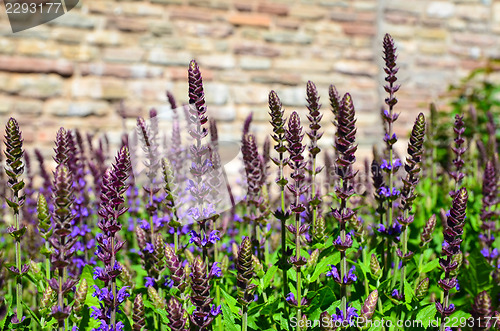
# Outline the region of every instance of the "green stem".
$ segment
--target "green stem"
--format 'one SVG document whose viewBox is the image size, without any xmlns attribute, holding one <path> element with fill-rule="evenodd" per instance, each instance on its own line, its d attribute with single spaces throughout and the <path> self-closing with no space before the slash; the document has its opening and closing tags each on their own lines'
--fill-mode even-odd
<svg viewBox="0 0 500 331">
<path fill-rule="evenodd" d="M 404 258 L 407 253 L 408 230 L 408 228 L 406 225 L 403 225 L 402 247 L 402 254 L 403 258 L 404 260 Z M 401 296 L 404 292 L 404 286 L 406 275 L 406 262 L 403 260 L 402 263 L 401 271 L 400 288 L 400 294 Z M 407 218 L 408 216 L 407 212 L 405 212 L 403 217 Z"/>
<path fill-rule="evenodd" d="M 364 283 L 365 291 L 365 295 L 368 297 L 370 293 L 369 291 L 369 287 L 368 280 L 369 279 L 365 278 Z M 363 262 L 364 264 L 367 260 L 367 250 L 368 249 L 364 248 L 362 250 L 362 256 Z"/>
<path fill-rule="evenodd" d="M 247 311 L 247 307 L 245 304 L 243 307 L 242 325 L 242 331 L 247 331 L 247 318 L 248 313 Z"/>
<path fill-rule="evenodd" d="M 287 264 L 286 257 L 286 219 L 283 218 L 281 221 L 281 254 L 283 270 L 283 297 L 286 297 L 288 294 L 288 280 L 286 264 Z M 284 188 L 282 185 L 281 188 L 280 196 L 281 202 L 281 211 L 284 215 L 285 211 L 285 195 Z M 284 177 L 283 170 L 283 153 L 280 154 L 279 177 L 281 181 Z"/>
<path fill-rule="evenodd" d="M 300 331 L 301 311 L 301 303 L 302 299 L 301 294 L 301 270 L 300 266 L 296 266 L 297 288 L 297 319 L 300 323 L 297 323 L 296 331 Z M 296 228 L 296 258 L 297 262 L 299 262 L 301 257 L 300 252 L 301 248 L 300 247 L 300 233 L 299 229 L 300 225 L 300 216 L 297 212 L 296 216 L 296 220 L 295 224 Z M 296 203 L 298 206 L 299 200 L 299 196 L 297 196 L 296 199 Z"/>
<path fill-rule="evenodd" d="M 45 257 L 45 264 L 46 274 L 46 278 L 48 281 L 51 277 L 50 270 L 50 261 L 49 257 Z M 49 244 L 49 243 L 46 239 L 45 244 L 45 245 L 47 252 L 50 249 Z"/>
<path fill-rule="evenodd" d="M 114 330 L 116 328 L 116 281 L 117 280 L 113 279 L 111 281 L 111 286 L 113 297 L 113 308 L 111 311 L 111 315 L 110 322 Z M 115 239 L 113 235 L 110 239 L 111 249 L 112 247 L 111 256 L 111 266 L 115 267 L 114 266 L 115 262 L 115 258 L 114 245 L 115 247 L 114 241 Z"/>
</svg>

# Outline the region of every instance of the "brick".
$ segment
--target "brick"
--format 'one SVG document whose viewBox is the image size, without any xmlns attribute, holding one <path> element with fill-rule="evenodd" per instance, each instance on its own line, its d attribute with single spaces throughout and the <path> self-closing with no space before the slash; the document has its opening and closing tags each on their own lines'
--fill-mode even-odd
<svg viewBox="0 0 500 331">
<path fill-rule="evenodd" d="M 356 13 L 350 9 L 343 9 L 339 10 L 335 9 L 337 10 L 332 10 L 329 15 L 330 20 L 338 22 L 344 22 L 355 21 L 356 19 Z"/>
<path fill-rule="evenodd" d="M 167 52 L 161 48 L 156 48 L 151 50 L 148 57 L 148 61 L 154 64 L 170 66 L 187 66 L 193 57 L 190 53 L 186 52 Z"/>
<path fill-rule="evenodd" d="M 376 34 L 376 26 L 371 24 L 362 24 L 355 22 L 350 22 L 346 23 L 343 23 L 342 26 L 345 34 L 350 35 L 356 35 L 375 36 Z"/>
<path fill-rule="evenodd" d="M 289 15 L 293 17 L 305 20 L 319 20 L 325 17 L 326 17 L 326 12 L 324 9 L 315 7 L 314 6 L 298 5 L 293 5 L 290 10 Z"/>
<path fill-rule="evenodd" d="M 468 21 L 484 21 L 489 20 L 490 16 L 490 8 L 486 6 L 479 5 L 465 4 L 460 4 L 456 6 L 456 13 L 457 17 L 464 19 Z"/>
<path fill-rule="evenodd" d="M 453 36 L 453 40 L 456 44 L 468 46 L 472 45 L 483 46 L 490 46 L 494 45 L 498 42 L 499 38 L 493 35 L 487 34 L 460 33 L 454 33 Z"/>
<path fill-rule="evenodd" d="M 398 10 L 387 10 L 387 8 L 384 12 L 384 18 L 387 23 L 398 24 L 403 24 L 414 25 L 419 20 L 418 15 Z"/>
<path fill-rule="evenodd" d="M 252 14 L 234 13 L 228 17 L 228 22 L 234 25 L 239 26 L 244 26 L 265 27 L 269 27 L 271 23 L 271 19 L 268 15 L 260 14 Z"/>
<path fill-rule="evenodd" d="M 179 7 L 181 8 L 169 10 L 170 18 L 171 20 L 175 20 L 179 19 L 184 20 L 189 20 L 192 22 L 211 22 L 213 19 L 213 15 L 209 12 L 197 9 L 190 7 Z"/>
<path fill-rule="evenodd" d="M 305 88 L 301 87 L 287 87 L 283 88 L 276 89 L 276 92 L 280 98 L 284 106 L 297 107 L 304 107 L 306 103 L 306 95 Z"/>
<path fill-rule="evenodd" d="M 422 42 L 424 43 L 420 43 L 418 47 L 418 51 L 423 53 L 426 54 L 432 54 L 436 55 L 445 54 L 447 51 L 447 47 L 441 42 Z"/>
<path fill-rule="evenodd" d="M 113 111 L 112 107 L 108 103 L 104 101 L 68 101 L 64 99 L 53 99 L 55 100 L 50 100 L 45 104 L 46 113 L 56 116 L 61 117 L 70 117 L 105 116 Z"/>
<path fill-rule="evenodd" d="M 429 17 L 433 17 L 437 18 L 444 19 L 452 17 L 455 13 L 455 4 L 452 3 L 448 1 L 433 1 L 429 3 L 427 7 L 426 12 Z"/>
<path fill-rule="evenodd" d="M 160 5 L 152 4 L 145 3 L 141 1 L 140 3 L 130 2 L 126 2 L 121 5 L 122 6 L 114 9 L 117 11 L 112 11 L 105 14 L 109 15 L 111 13 L 122 14 L 126 16 L 141 17 L 139 16 L 150 17 L 164 17 L 164 7 Z"/>
<path fill-rule="evenodd" d="M 286 16 L 289 12 L 289 8 L 286 4 L 278 3 L 264 2 L 258 3 L 257 10 L 259 12 L 274 15 L 282 16 Z"/>
<path fill-rule="evenodd" d="M 0 56 L 0 71 L 24 73 L 56 73 L 62 76 L 71 76 L 74 71 L 74 67 L 71 62 L 64 60 L 40 59 L 34 58 L 20 57 Z"/>
<path fill-rule="evenodd" d="M 6 84 L 0 88 L 5 92 L 13 94 L 17 94 L 24 97 L 44 99 L 61 95 L 63 88 L 63 82 L 61 77 L 53 74 L 47 75 L 32 74 L 30 75 L 18 75 L 10 76 Z"/>
<path fill-rule="evenodd" d="M 254 7 L 254 4 L 250 2 L 234 2 L 233 5 L 234 6 L 236 10 L 243 12 L 249 12 L 253 11 Z"/>
<path fill-rule="evenodd" d="M 297 30 L 301 25 L 302 27 L 302 23 L 300 20 L 287 18 L 281 19 L 277 18 L 279 19 L 275 19 L 275 21 L 276 27 L 286 29 L 293 30 Z"/>
<path fill-rule="evenodd" d="M 84 76 L 90 75 L 103 76 L 109 76 L 121 78 L 146 78 L 159 77 L 163 75 L 163 70 L 159 68 L 151 67 L 144 65 L 132 65 L 105 63 L 92 63 L 88 64 L 83 64 L 80 66 L 81 74 Z"/>
<path fill-rule="evenodd" d="M 22 115 L 28 114 L 34 116 L 40 116 L 43 110 L 43 102 L 39 100 L 35 99 L 29 99 L 24 98 L 20 99 L 16 99 L 11 105 L 10 112 L 14 113 L 15 114 L 24 114 Z"/>
<path fill-rule="evenodd" d="M 251 80 L 252 82 L 262 84 L 269 85 L 276 84 L 292 86 L 295 86 L 303 82 L 301 75 L 294 73 L 282 73 L 280 74 L 259 74 L 252 77 Z"/>
<path fill-rule="evenodd" d="M 85 45 L 60 45 L 61 54 L 63 58 L 68 60 L 82 62 L 87 62 L 97 58 L 99 54 L 97 48 L 91 46 Z"/>
<path fill-rule="evenodd" d="M 279 70 L 283 70 L 288 71 L 292 70 L 304 72 L 322 72 L 327 73 L 331 71 L 332 67 L 332 63 L 328 61 L 317 59 L 312 59 L 309 61 L 303 60 L 305 59 L 295 58 L 287 59 L 283 58 L 279 58 L 274 61 L 274 69 Z"/>
<path fill-rule="evenodd" d="M 225 106 L 223 107 L 219 106 L 209 106 L 207 111 L 209 117 L 215 119 L 216 121 L 220 121 L 231 122 L 235 120 L 236 116 L 236 111 L 234 107 L 232 106 Z"/>
<path fill-rule="evenodd" d="M 163 20 L 159 20 L 157 21 L 149 21 L 149 25 L 148 29 L 153 35 L 158 36 L 171 35 L 173 32 L 173 27 L 171 23 Z"/>
<path fill-rule="evenodd" d="M 142 60 L 144 57 L 145 53 L 144 49 L 137 47 L 130 47 L 116 48 L 105 48 L 103 52 L 102 58 L 106 61 L 117 62 L 122 62 L 126 63 L 143 61 Z"/>
<path fill-rule="evenodd" d="M 85 39 L 85 34 L 80 30 L 72 28 L 55 28 L 53 29 L 52 30 L 52 38 L 56 41 L 67 44 L 80 44 L 82 39 Z M 74 36 L 79 36 L 77 37 Z"/>
<path fill-rule="evenodd" d="M 148 31 L 148 25 L 146 21 L 125 17 L 117 16 L 115 17 L 108 18 L 106 28 L 112 30 L 114 29 L 126 32 L 144 32 Z"/>
<path fill-rule="evenodd" d="M 89 44 L 99 46 L 117 46 L 123 44 L 122 36 L 118 32 L 110 30 L 98 30 L 88 34 L 86 39 Z"/>
<path fill-rule="evenodd" d="M 243 86 L 235 86 L 231 87 L 231 94 L 232 98 L 236 104 L 247 105 L 266 104 L 268 99 L 269 89 L 266 85 L 253 85 L 247 84 Z"/>
<path fill-rule="evenodd" d="M 417 36 L 418 36 L 424 39 L 441 40 L 445 40 L 448 36 L 448 31 L 444 29 L 436 28 L 434 29 L 421 29 L 417 32 Z"/>
<path fill-rule="evenodd" d="M 158 4 L 178 5 L 179 5 L 183 4 L 183 0 L 150 0 L 151 3 Z"/>
<path fill-rule="evenodd" d="M 363 76 L 374 77 L 378 72 L 378 68 L 374 63 L 368 62 L 364 62 L 349 60 L 342 60 L 340 61 L 336 61 L 333 65 L 333 69 L 338 72 L 344 74 L 350 75 Z"/>
<path fill-rule="evenodd" d="M 494 22 L 499 23 L 500 23 L 500 3 L 496 2 L 492 4 L 492 17 Z"/>
<path fill-rule="evenodd" d="M 239 61 L 239 66 L 244 70 L 267 70 L 271 68 L 271 60 L 268 58 L 257 57 L 249 56 L 242 56 Z"/>
<path fill-rule="evenodd" d="M 280 49 L 269 46 L 262 45 L 248 44 L 237 44 L 234 48 L 234 53 L 237 54 L 251 55 L 267 57 L 276 57 L 280 56 L 281 52 Z"/>
<path fill-rule="evenodd" d="M 127 85 L 128 92 L 127 93 L 129 99 L 138 100 L 148 100 L 161 101 L 165 100 L 165 90 L 171 90 L 173 86 L 173 83 L 166 84 L 163 79 L 150 79 L 144 80 L 139 80 L 129 81 Z"/>
<path fill-rule="evenodd" d="M 56 43 L 53 42 L 29 40 L 21 40 L 18 42 L 16 54 L 26 56 L 39 57 L 52 58 L 56 58 L 60 56 L 60 51 Z"/>
<path fill-rule="evenodd" d="M 228 102 L 229 96 L 229 87 L 225 84 L 217 83 L 213 82 L 209 82 L 204 85 L 205 94 L 206 98 L 206 102 L 210 104 L 220 105 L 224 105 Z"/>
<path fill-rule="evenodd" d="M 8 55 L 13 53 L 14 52 L 16 47 L 12 40 L 4 38 L 1 38 L 0 41 L 0 53 Z"/>
<path fill-rule="evenodd" d="M 188 4 L 194 6 L 203 7 L 220 10 L 226 10 L 230 8 L 230 1 L 228 0 L 188 0 Z"/>
<path fill-rule="evenodd" d="M 233 69 L 236 65 L 236 61 L 233 55 L 229 54 L 215 54 L 211 55 L 203 55 L 198 57 L 198 62 L 201 67 L 205 67 L 211 69 Z"/>
<path fill-rule="evenodd" d="M 96 18 L 78 13 L 74 10 L 73 10 L 49 22 L 48 24 L 51 25 L 67 27 L 82 29 L 91 29 L 95 28 L 96 24 Z"/>
<path fill-rule="evenodd" d="M 313 42 L 314 38 L 310 35 L 306 33 L 300 32 L 295 32 L 283 31 L 277 32 L 267 32 L 262 35 L 265 41 L 274 43 L 289 44 L 310 44 Z"/>
</svg>

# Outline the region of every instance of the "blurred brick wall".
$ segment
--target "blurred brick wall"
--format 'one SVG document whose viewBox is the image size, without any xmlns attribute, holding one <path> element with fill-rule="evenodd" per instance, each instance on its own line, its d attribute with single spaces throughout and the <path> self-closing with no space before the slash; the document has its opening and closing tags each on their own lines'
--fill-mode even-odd
<svg viewBox="0 0 500 331">
<path fill-rule="evenodd" d="M 57 128 L 62 125 L 87 131 L 106 130 L 111 132 L 111 139 L 118 142 L 122 123 L 116 111 L 121 99 L 130 116 L 145 115 L 152 106 L 161 112 L 169 112 L 164 90 L 172 90 L 180 103 L 187 101 L 187 64 L 193 58 L 198 60 L 204 77 L 207 100 L 211 114 L 219 120 L 220 136 L 239 139 L 241 122 L 250 112 L 254 112 L 254 129 L 260 133 L 269 132 L 267 98 L 270 89 L 276 89 L 288 111 L 297 110 L 305 116 L 305 84 L 309 79 L 317 84 L 321 93 L 325 115 L 323 122 L 327 130 L 322 144 L 330 144 L 332 129 L 327 90 L 329 84 L 335 83 L 341 93 L 348 91 L 352 94 L 358 113 L 360 151 L 366 154 L 374 143 L 381 143 L 379 112 L 384 96 L 381 63 L 381 43 L 384 32 L 392 33 L 398 45 L 401 87 L 397 109 L 402 113 L 396 129 L 401 135 L 405 134 L 419 110 L 426 110 L 429 102 L 434 101 L 445 91 L 449 83 L 456 82 L 487 57 L 500 57 L 498 44 L 500 33 L 500 1 L 461 0 L 445 1 L 332 0 L 81 0 L 78 8 L 48 24 L 14 34 L 10 30 L 4 8 L 0 7 L 0 118 L 4 124 L 8 116 L 15 115 L 21 123 L 26 141 L 39 146 L 51 146 Z"/>
</svg>

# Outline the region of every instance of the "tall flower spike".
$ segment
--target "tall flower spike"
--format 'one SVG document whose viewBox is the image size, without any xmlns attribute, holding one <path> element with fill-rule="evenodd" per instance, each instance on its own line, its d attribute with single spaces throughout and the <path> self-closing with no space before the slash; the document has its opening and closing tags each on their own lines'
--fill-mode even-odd
<svg viewBox="0 0 500 331">
<path fill-rule="evenodd" d="M 284 167 L 288 161 L 285 157 L 285 153 L 287 149 L 285 145 L 286 138 L 285 131 L 285 124 L 286 120 L 284 116 L 284 112 L 281 101 L 275 91 L 271 91 L 269 94 L 269 105 L 271 120 L 270 122 L 273 127 L 273 132 L 272 137 L 275 142 L 274 149 L 278 154 L 278 158 L 272 158 L 272 160 L 278 167 L 278 174 L 276 182 L 280 188 L 280 206 L 274 213 L 275 217 L 281 221 L 281 263 L 283 275 L 283 298 L 288 294 L 287 260 L 286 233 L 286 220 L 288 219 L 288 215 L 285 211 L 285 187 L 288 182 L 284 175 Z"/>
<path fill-rule="evenodd" d="M 169 301 L 167 306 L 167 310 L 169 322 L 168 326 L 169 326 L 172 331 L 181 331 L 186 330 L 185 326 L 187 321 L 185 315 L 185 311 L 182 306 L 176 298 L 172 296 Z"/>
<path fill-rule="evenodd" d="M 208 330 L 213 320 L 219 313 L 214 313 L 214 309 L 211 305 L 214 299 L 210 297 L 210 288 L 211 290 L 210 279 L 212 278 L 210 274 L 207 275 L 207 268 L 200 256 L 197 256 L 192 264 L 191 285 L 192 293 L 190 297 L 195 309 L 190 316 L 190 319 L 194 327 L 198 330 Z"/>
<path fill-rule="evenodd" d="M 201 73 L 198 65 L 196 61 L 192 60 L 189 65 L 188 73 L 189 95 L 189 103 L 194 105 L 197 114 L 196 114 L 201 125 L 204 125 L 207 121 L 206 112 L 207 110 L 205 100 L 205 96 L 203 88 L 203 83 Z"/>
<path fill-rule="evenodd" d="M 483 173 L 483 178 L 482 193 L 483 193 L 481 214 L 480 217 L 482 222 L 481 227 L 482 232 L 479 236 L 482 246 L 482 251 L 481 251 L 488 261 L 494 266 L 496 258 L 493 252 L 493 243 L 495 240 L 494 234 L 497 230 L 495 219 L 496 212 L 495 211 L 495 206 L 499 203 L 498 194 L 498 182 L 497 175 L 494 163 L 491 160 L 486 163 L 484 172 Z"/>
<path fill-rule="evenodd" d="M 249 238 L 245 236 L 239 248 L 236 266 L 237 274 L 237 282 L 239 301 L 242 306 L 243 317 L 242 320 L 242 330 L 247 331 L 247 311 L 249 303 L 254 300 L 253 291 L 255 285 L 251 283 L 254 271 L 254 265 L 252 259 L 252 245 Z"/>
<path fill-rule="evenodd" d="M 372 316 L 375 311 L 378 299 L 378 291 L 374 289 L 369 295 L 365 301 L 363 306 L 360 312 L 360 317 L 364 323 L 371 319 Z"/>
<path fill-rule="evenodd" d="M 406 277 L 406 262 L 413 256 L 413 252 L 408 251 L 408 225 L 413 222 L 414 216 L 409 214 L 412 210 L 413 202 L 416 197 L 415 190 L 419 180 L 421 165 L 421 160 L 423 153 L 423 142 L 425 134 L 425 117 L 421 112 L 417 117 L 410 136 L 410 140 L 408 144 L 408 156 L 406 160 L 405 169 L 407 173 L 406 177 L 403 181 L 403 187 L 401 191 L 401 203 L 400 208 L 402 211 L 402 216 L 398 217 L 398 221 L 402 226 L 402 249 L 398 249 L 397 253 L 402 262 L 400 285 L 400 292 L 402 296 L 404 293 L 404 285 Z"/>
<path fill-rule="evenodd" d="M 7 231 L 15 239 L 16 261 L 16 266 L 8 269 L 17 275 L 16 280 L 16 295 L 17 301 L 16 314 L 13 319 L 14 324 L 21 322 L 23 318 L 22 301 L 22 274 L 28 271 L 28 265 L 22 266 L 21 257 L 21 239 L 26 230 L 25 226 L 21 225 L 19 217 L 19 210 L 24 205 L 25 199 L 25 195 L 21 192 L 24 187 L 24 181 L 20 178 L 24 171 L 24 165 L 22 160 L 24 155 L 22 135 L 18 123 L 14 118 L 10 118 L 6 126 L 5 143 L 6 147 L 5 151 L 6 161 L 5 171 L 8 178 L 7 185 L 12 192 L 12 198 L 5 197 L 7 203 L 14 213 L 15 225 L 9 227 Z"/>
<path fill-rule="evenodd" d="M 336 121 L 339 112 L 342 101 L 342 100 L 338 91 L 334 85 L 330 85 L 329 88 L 329 98 L 332 112 L 334 116 L 334 118 L 333 123 L 336 128 L 337 125 L 337 119 Z"/>
<path fill-rule="evenodd" d="M 318 144 L 319 139 L 322 137 L 323 133 L 318 131 L 322 128 L 320 122 L 323 116 L 320 112 L 321 104 L 319 103 L 320 99 L 317 89 L 314 83 L 308 80 L 306 91 L 307 99 L 307 107 L 309 111 L 307 117 L 310 123 L 309 125 L 310 131 L 306 132 L 310 140 L 310 144 L 308 149 L 310 157 L 309 164 L 309 172 L 311 175 L 311 183 L 309 203 L 312 210 L 312 222 L 313 228 L 315 227 L 318 210 L 318 206 L 321 202 L 320 194 L 317 193 L 318 188 L 316 185 L 316 175 L 320 172 L 322 168 L 316 166 L 316 158 L 321 150 Z"/>
<path fill-rule="evenodd" d="M 455 167 L 454 171 L 450 172 L 450 176 L 455 180 L 455 186 L 454 190 L 450 192 L 450 196 L 453 197 L 460 186 L 465 174 L 461 172 L 464 164 L 462 157 L 466 150 L 466 147 L 464 146 L 465 140 L 462 135 L 465 131 L 465 124 L 463 120 L 463 115 L 456 115 L 453 129 L 455 134 L 454 143 L 455 141 L 455 146 L 452 146 L 452 149 L 456 156 L 456 158 L 452 161 Z"/>
<path fill-rule="evenodd" d="M 133 317 L 132 315 L 133 323 L 133 330 L 136 331 L 141 331 L 145 330 L 146 325 L 145 314 L 145 309 L 141 293 L 139 293 L 134 300 L 133 309 Z"/>
<path fill-rule="evenodd" d="M 340 200 L 340 207 L 332 210 L 333 216 L 339 223 L 340 227 L 340 234 L 334 242 L 335 247 L 341 252 L 340 276 L 336 267 L 332 265 L 332 271 L 328 273 L 341 285 L 341 294 L 342 300 L 341 307 L 337 313 L 343 321 L 355 315 L 355 308 L 348 308 L 347 299 L 347 285 L 357 280 L 353 272 L 354 266 L 348 273 L 346 250 L 352 246 L 353 241 L 350 235 L 346 233 L 346 225 L 350 219 L 356 217 L 355 212 L 347 206 L 348 199 L 354 194 L 354 184 L 353 180 L 357 172 L 353 172 L 353 164 L 355 161 L 355 152 L 357 148 L 355 141 L 356 127 L 355 110 L 351 96 L 347 93 L 343 98 L 337 114 L 337 131 L 335 135 L 335 148 L 337 152 L 336 166 L 341 185 L 336 186 L 335 190 L 337 198 Z"/>
<path fill-rule="evenodd" d="M 72 187 L 72 177 L 66 164 L 62 163 L 57 166 L 54 175 L 53 193 L 54 209 L 53 215 L 54 225 L 54 235 L 49 240 L 54 249 L 51 259 L 52 264 L 58 271 L 58 279 L 54 278 L 49 280 L 49 285 L 56 291 L 58 298 L 58 304 L 52 309 L 52 316 L 59 322 L 59 327 L 63 327 L 68 316 L 71 310 L 71 306 L 65 306 L 64 300 L 64 296 L 78 281 L 68 276 L 65 281 L 65 269 L 69 264 L 74 251 L 72 248 L 78 239 L 70 236 L 72 229 L 72 223 L 73 217 L 71 209 L 74 199 Z"/>
<path fill-rule="evenodd" d="M 461 188 L 455 195 L 452 203 L 452 207 L 449 215 L 443 227 L 444 241 L 442 251 L 443 258 L 440 258 L 440 265 L 445 272 L 444 278 L 438 281 L 439 286 L 443 289 L 444 295 L 444 299 L 443 303 L 436 301 L 436 307 L 438 312 L 442 315 L 441 326 L 441 331 L 444 331 L 445 318 L 453 313 L 455 309 L 454 305 L 449 303 L 449 292 L 451 289 L 456 287 L 457 282 L 456 277 L 450 274 L 459 267 L 459 263 L 453 260 L 460 252 L 460 244 L 462 240 L 461 236 L 463 232 L 463 228 L 465 223 L 466 209 L 468 197 L 468 193 L 465 188 Z"/>
<path fill-rule="evenodd" d="M 481 291 L 476 297 L 472 306 L 472 316 L 475 322 L 475 329 L 479 329 L 491 327 L 493 316 L 492 301 L 487 291 Z"/>
<path fill-rule="evenodd" d="M 301 291 L 301 267 L 307 263 L 306 259 L 301 254 L 301 235 L 305 234 L 309 226 L 308 224 L 301 225 L 301 219 L 300 214 L 305 211 L 305 207 L 300 200 L 300 196 L 306 192 L 308 188 L 305 184 L 305 164 L 303 153 L 306 147 L 302 141 L 304 136 L 301 123 L 300 118 L 297 112 L 293 112 L 290 117 L 286 133 L 286 137 L 288 144 L 287 149 L 289 153 L 289 165 L 293 172 L 290 176 L 294 181 L 293 186 L 291 183 L 287 185 L 288 190 L 291 192 L 294 198 L 290 205 L 290 211 L 295 214 L 295 225 L 288 225 L 288 230 L 295 235 L 295 255 L 289 258 L 289 262 L 295 266 L 297 283 L 296 289 L 297 291 L 297 297 L 286 301 L 290 301 L 297 306 L 297 318 L 301 320 L 301 306 L 306 303 L 303 299 Z M 294 295 L 291 292 L 287 298 Z"/>
<path fill-rule="evenodd" d="M 129 295 L 126 290 L 126 287 L 118 288 L 116 283 L 116 279 L 121 273 L 121 268 L 116 258 L 125 243 L 117 238 L 116 234 L 121 228 L 118 218 L 126 212 L 128 208 L 122 206 L 125 200 L 124 195 L 128 186 L 128 178 L 131 166 L 130 155 L 127 147 L 123 146 L 119 151 L 111 168 L 106 172 L 102 182 L 100 207 L 98 212 L 101 219 L 99 220 L 98 225 L 102 232 L 96 236 L 98 247 L 96 254 L 99 259 L 103 262 L 104 268 L 96 267 L 94 271 L 94 277 L 98 278 L 104 282 L 104 287 L 101 289 L 96 286 L 93 295 L 99 298 L 100 304 L 100 308 L 95 307 L 92 316 L 101 322 L 100 329 L 104 328 L 108 325 L 115 330 L 122 327 L 122 322 L 117 322 L 116 314 L 119 312 L 119 306 Z"/>
</svg>

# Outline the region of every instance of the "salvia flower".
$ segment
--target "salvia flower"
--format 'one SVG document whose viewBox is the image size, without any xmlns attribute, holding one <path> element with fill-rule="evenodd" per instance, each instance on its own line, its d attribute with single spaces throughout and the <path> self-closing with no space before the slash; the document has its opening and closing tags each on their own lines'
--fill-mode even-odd
<svg viewBox="0 0 500 331">
<path fill-rule="evenodd" d="M 5 197 L 7 203 L 14 213 L 15 225 L 9 227 L 7 231 L 15 239 L 16 261 L 16 266 L 8 269 L 19 277 L 16 277 L 16 285 L 17 311 L 14 317 L 15 321 L 20 322 L 24 319 L 22 308 L 22 274 L 28 271 L 29 264 L 22 266 L 21 259 L 21 239 L 27 228 L 20 223 L 19 215 L 19 211 L 25 203 L 25 196 L 21 191 L 24 187 L 24 181 L 20 178 L 24 171 L 24 165 L 22 159 L 24 154 L 23 145 L 23 138 L 18 123 L 14 118 L 10 118 L 6 126 L 5 142 L 6 148 L 5 150 L 6 162 L 5 170 L 8 178 L 7 185 L 12 192 L 12 198 Z"/>
<path fill-rule="evenodd" d="M 479 329 L 480 328 L 484 328 L 486 329 L 491 326 L 494 319 L 492 318 L 493 312 L 492 301 L 487 291 L 482 291 L 475 297 L 471 312 L 475 322 L 475 328 Z"/>
<path fill-rule="evenodd" d="M 105 282 L 103 288 L 94 287 L 95 291 L 93 295 L 99 298 L 100 302 L 100 307 L 95 307 L 93 315 L 95 319 L 100 320 L 100 328 L 108 328 L 119 329 L 120 322 L 117 323 L 116 316 L 119 306 L 129 295 L 126 291 L 127 286 L 118 289 L 116 282 L 116 278 L 120 275 L 122 270 L 121 266 L 116 259 L 117 254 L 125 243 L 116 237 L 116 233 L 120 230 L 122 226 L 119 222 L 118 218 L 127 211 L 127 207 L 122 206 L 125 200 L 124 195 L 127 189 L 128 178 L 131 166 L 130 155 L 127 147 L 123 146 L 119 151 L 111 168 L 106 172 L 102 182 L 100 207 L 98 213 L 100 217 L 98 225 L 102 232 L 95 238 L 98 245 L 96 255 L 104 263 L 104 268 L 97 267 L 95 271 L 95 276 Z"/>
<path fill-rule="evenodd" d="M 459 267 L 459 263 L 453 258 L 460 253 L 460 244 L 462 241 L 461 235 L 462 235 L 465 222 L 465 217 L 468 195 L 466 188 L 461 188 L 454 197 L 450 214 L 447 218 L 443 232 L 445 243 L 443 246 L 442 252 L 443 258 L 440 258 L 440 265 L 445 272 L 444 278 L 439 280 L 438 284 L 444 291 L 444 303 L 436 302 L 436 307 L 438 311 L 442 316 L 442 325 L 444 325 L 444 319 L 455 311 L 455 305 L 449 303 L 449 291 L 456 287 L 457 280 L 455 276 L 451 276 L 452 272 Z"/>
<path fill-rule="evenodd" d="M 465 162 L 462 158 L 462 155 L 466 152 L 466 147 L 464 146 L 465 140 L 462 136 L 465 131 L 465 124 L 463 120 L 463 115 L 456 115 L 455 118 L 454 127 L 455 139 L 454 137 L 455 146 L 452 146 L 452 149 L 456 156 L 456 158 L 452 161 L 455 167 L 454 171 L 450 172 L 450 176 L 455 180 L 455 190 L 451 191 L 450 194 L 452 197 L 456 194 L 456 190 L 460 187 L 462 180 L 465 176 L 461 171 Z"/>
<path fill-rule="evenodd" d="M 253 292 L 255 285 L 251 283 L 253 277 L 254 271 L 254 267 L 252 259 L 252 251 L 251 242 L 249 238 L 245 237 L 242 242 L 240 246 L 238 251 L 238 255 L 236 267 L 237 273 L 237 283 L 239 298 L 240 303 L 242 304 L 245 310 L 248 304 L 253 301 Z"/>
<path fill-rule="evenodd" d="M 182 306 L 176 298 L 172 296 L 169 301 L 167 308 L 169 323 L 168 325 L 172 331 L 180 331 L 185 330 L 185 326 L 187 321 L 185 314 L 185 311 Z"/>
<path fill-rule="evenodd" d="M 191 285 L 192 293 L 190 297 L 191 301 L 196 308 L 190 316 L 191 322 L 200 330 L 208 330 L 215 316 L 211 313 L 212 309 L 211 305 L 214 299 L 210 295 L 210 287 L 211 289 L 210 281 L 213 276 L 212 274 L 207 274 L 207 268 L 200 256 L 197 256 L 194 261 L 191 267 L 192 268 L 191 277 Z"/>
<path fill-rule="evenodd" d="M 142 294 L 139 293 L 134 300 L 133 309 L 133 317 L 132 315 L 133 323 L 133 330 L 136 331 L 141 331 L 145 329 L 146 324 L 145 313 L 145 309 L 143 301 Z"/>
<path fill-rule="evenodd" d="M 370 293 L 365 301 L 363 306 L 360 312 L 360 319 L 361 317 L 363 322 L 366 322 L 371 319 L 375 311 L 378 299 L 378 292 L 379 291 L 375 290 Z"/>
</svg>

